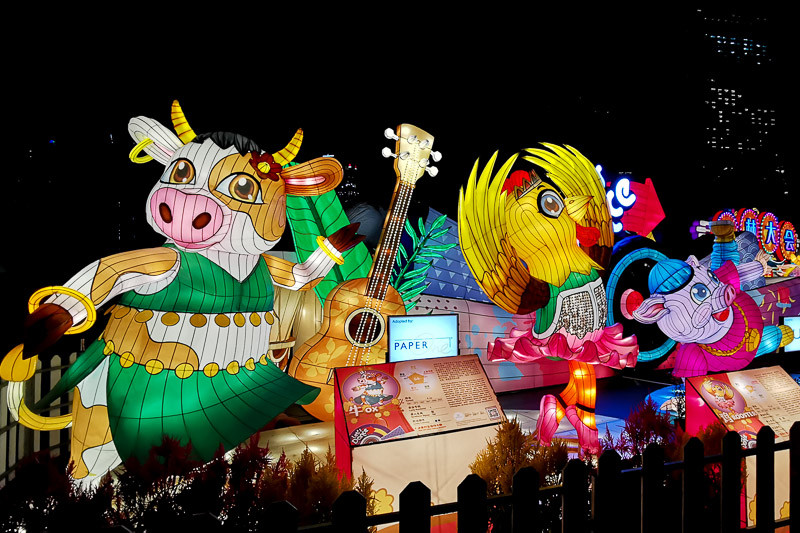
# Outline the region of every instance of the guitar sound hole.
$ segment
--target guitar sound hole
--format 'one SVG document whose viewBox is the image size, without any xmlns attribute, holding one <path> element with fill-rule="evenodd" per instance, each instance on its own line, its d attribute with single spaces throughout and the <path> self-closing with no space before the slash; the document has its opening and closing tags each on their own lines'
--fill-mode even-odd
<svg viewBox="0 0 800 533">
<path fill-rule="evenodd" d="M 349 335 L 356 345 L 373 345 L 383 336 L 383 322 L 379 316 L 368 311 L 362 311 L 352 315 L 347 326 Z"/>
</svg>

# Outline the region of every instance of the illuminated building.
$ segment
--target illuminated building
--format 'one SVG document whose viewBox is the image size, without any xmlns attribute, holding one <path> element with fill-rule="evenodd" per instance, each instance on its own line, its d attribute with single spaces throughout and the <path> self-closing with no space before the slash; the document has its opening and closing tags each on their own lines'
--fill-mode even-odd
<svg viewBox="0 0 800 533">
<path fill-rule="evenodd" d="M 357 165 L 350 163 L 344 165 L 344 174 L 341 184 L 337 187 L 336 191 L 342 205 L 346 209 L 358 202 L 359 197 L 358 178 L 358 169 Z"/>
<path fill-rule="evenodd" d="M 697 9 L 696 14 L 696 32 L 699 75 L 702 81 L 703 100 L 702 109 L 703 147 L 701 156 L 704 173 L 716 183 L 729 183 L 745 179 L 772 188 L 780 188 L 782 194 L 788 194 L 788 178 L 785 173 L 785 157 L 778 136 L 780 104 L 775 86 L 777 40 L 775 22 L 772 17 L 751 10 L 737 13 L 722 9 Z"/>
</svg>

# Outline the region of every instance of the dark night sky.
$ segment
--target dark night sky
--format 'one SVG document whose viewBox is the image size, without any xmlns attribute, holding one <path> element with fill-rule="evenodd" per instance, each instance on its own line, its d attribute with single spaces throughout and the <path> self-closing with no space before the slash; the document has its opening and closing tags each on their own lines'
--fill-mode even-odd
<svg viewBox="0 0 800 533">
<path fill-rule="evenodd" d="M 155 164 L 134 166 L 124 157 L 132 145 L 126 130 L 128 118 L 142 114 L 168 124 L 171 100 L 178 98 L 192 126 L 198 132 L 225 130 L 246 134 L 268 151 L 284 146 L 298 126 L 306 131 L 299 161 L 332 153 L 344 163 L 357 163 L 360 177 L 375 187 L 369 193 L 375 203 L 388 204 L 395 177 L 390 162 L 380 156 L 385 128 L 409 121 L 436 136 L 434 148 L 443 152 L 439 176 L 420 180 L 414 198 L 455 217 L 458 188 L 465 182 L 476 157 L 484 161 L 498 148 L 501 158 L 542 141 L 573 145 L 596 164 L 653 179 L 668 217 L 662 226 L 666 239 L 688 239 L 687 220 L 713 215 L 714 202 L 704 197 L 687 202 L 692 187 L 703 182 L 694 173 L 690 140 L 699 133 L 691 121 L 699 108 L 690 82 L 702 66 L 693 62 L 686 11 L 660 12 L 594 9 L 545 12 L 535 8 L 465 14 L 468 22 L 458 22 L 463 13 L 431 11 L 428 6 L 413 12 L 398 5 L 392 13 L 369 12 L 369 20 L 348 13 L 323 13 L 312 21 L 298 12 L 286 20 L 262 18 L 199 29 L 173 14 L 142 32 L 110 25 L 100 33 L 52 20 L 35 34 L 37 44 L 8 57 L 4 85 L 12 90 L 4 105 L 7 146 L 18 161 L 27 150 L 46 151 L 52 138 L 59 147 L 59 161 L 47 168 L 14 165 L 12 178 L 41 181 L 41 190 L 15 201 L 13 213 L 31 212 L 27 234 L 15 223 L 5 230 L 16 251 L 0 263 L 11 274 L 45 275 L 38 285 L 60 283 L 96 257 L 91 243 L 104 240 L 103 213 L 115 199 L 143 204 L 160 171 Z M 115 138 L 116 159 L 97 161 L 92 148 L 108 143 L 109 133 Z M 775 89 L 788 86 L 788 68 Z M 110 251 L 98 244 L 98 254 Z"/>
</svg>

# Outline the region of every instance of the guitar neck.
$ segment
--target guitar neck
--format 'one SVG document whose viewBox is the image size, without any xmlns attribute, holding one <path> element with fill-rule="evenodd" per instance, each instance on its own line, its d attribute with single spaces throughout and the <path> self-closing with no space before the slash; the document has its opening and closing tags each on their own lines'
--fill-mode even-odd
<svg viewBox="0 0 800 533">
<path fill-rule="evenodd" d="M 370 274 L 366 297 L 383 301 L 389 287 L 393 268 L 407 215 L 411 197 L 417 181 L 427 171 L 434 176 L 438 170 L 429 167 L 428 157 L 433 157 L 437 162 L 441 154 L 432 152 L 433 136 L 411 124 L 400 124 L 395 133 L 389 128 L 385 133 L 386 137 L 397 141 L 394 153 L 388 148 L 384 149 L 384 157 L 395 157 L 394 168 L 397 180 L 389 211 L 386 217 Z"/>
<path fill-rule="evenodd" d="M 411 197 L 414 189 L 414 185 L 398 179 L 393 195 L 390 208 L 385 219 L 380 240 L 376 250 L 372 267 L 369 277 L 370 281 L 366 295 L 370 298 L 383 299 L 390 283 L 393 268 L 407 215 Z"/>
</svg>

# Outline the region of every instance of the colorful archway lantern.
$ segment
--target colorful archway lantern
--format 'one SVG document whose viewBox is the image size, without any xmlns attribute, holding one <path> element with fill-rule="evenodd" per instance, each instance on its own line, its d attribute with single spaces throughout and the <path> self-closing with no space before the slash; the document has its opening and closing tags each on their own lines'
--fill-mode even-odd
<svg viewBox="0 0 800 533">
<path fill-rule="evenodd" d="M 766 252 L 775 255 L 779 248 L 779 235 L 778 237 L 779 223 L 778 219 L 772 212 L 764 212 L 758 215 L 758 231 L 757 235 L 761 248 Z"/>
<path fill-rule="evenodd" d="M 780 260 L 788 260 L 797 253 L 796 232 L 794 225 L 788 221 L 782 221 L 779 226 L 779 244 L 776 250 L 776 257 Z"/>
<path fill-rule="evenodd" d="M 736 223 L 737 231 L 748 231 L 758 236 L 758 219 L 759 213 L 758 209 L 752 208 L 741 210 Z"/>
<path fill-rule="evenodd" d="M 756 208 L 742 208 L 735 211 L 731 210 L 722 210 L 717 212 L 712 219 L 713 221 L 730 220 L 732 214 L 736 231 L 742 232 L 746 231 L 754 235 L 760 249 L 769 254 L 771 263 L 774 268 L 767 274 L 768 277 L 792 275 L 793 268 L 782 268 L 782 263 L 795 262 L 796 252 L 796 231 L 794 225 L 788 221 L 780 221 L 776 215 L 768 211 L 761 212 Z"/>
<path fill-rule="evenodd" d="M 733 211 L 729 209 L 727 210 L 720 211 L 714 216 L 713 220 L 717 221 L 720 220 L 728 220 L 735 225 L 739 225 L 737 223 L 738 218 L 737 217 L 737 213 L 733 212 Z"/>
</svg>

